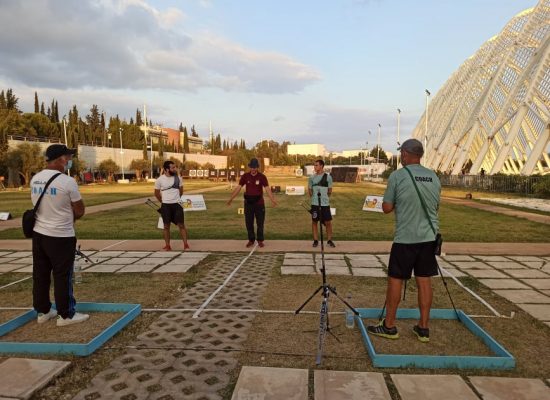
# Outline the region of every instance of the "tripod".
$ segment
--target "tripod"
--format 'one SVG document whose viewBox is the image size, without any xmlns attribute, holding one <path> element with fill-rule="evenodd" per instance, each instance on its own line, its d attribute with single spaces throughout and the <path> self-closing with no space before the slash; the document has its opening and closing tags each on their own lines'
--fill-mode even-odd
<svg viewBox="0 0 550 400">
<path fill-rule="evenodd" d="M 320 311 L 320 316 L 318 342 L 316 361 L 317 366 L 321 364 L 325 338 L 327 332 L 335 338 L 339 342 L 340 340 L 332 333 L 329 321 L 329 312 L 328 301 L 330 293 L 334 294 L 337 298 L 357 316 L 359 316 L 359 312 L 345 300 L 339 296 L 334 286 L 331 286 L 327 283 L 324 254 L 323 231 L 323 218 L 321 210 L 321 194 L 318 190 L 318 198 L 317 213 L 319 220 L 322 268 L 321 267 L 322 279 L 322 285 L 318 287 L 302 305 L 295 311 L 295 315 L 299 314 L 301 310 L 305 307 L 314 296 L 321 291 L 323 300 L 322 301 Z"/>
</svg>

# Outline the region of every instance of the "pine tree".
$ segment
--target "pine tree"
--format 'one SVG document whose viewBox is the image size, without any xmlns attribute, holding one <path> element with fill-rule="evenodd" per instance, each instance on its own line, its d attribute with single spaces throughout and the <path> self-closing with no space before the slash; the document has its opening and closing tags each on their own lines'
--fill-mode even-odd
<svg viewBox="0 0 550 400">
<path fill-rule="evenodd" d="M 3 89 L 0 93 L 0 110 L 5 109 L 7 108 L 5 96 Z"/>
<path fill-rule="evenodd" d="M 45 106 L 43 101 L 42 104 L 41 102 L 40 112 L 42 115 L 46 115 L 45 110 Z"/>
<path fill-rule="evenodd" d="M 39 104 L 37 92 L 35 90 L 34 107 L 34 113 L 39 113 L 40 111 L 39 106 L 40 108 Z"/>
<path fill-rule="evenodd" d="M 135 121 L 136 126 L 141 127 L 143 124 L 143 122 L 140 110 L 138 109 L 136 109 L 136 123 Z"/>
<path fill-rule="evenodd" d="M 13 94 L 13 90 L 10 88 L 11 89 L 7 89 L 6 96 L 6 108 L 9 110 L 14 110 L 18 111 L 17 102 L 18 104 L 18 98 Z"/>
<path fill-rule="evenodd" d="M 54 121 L 55 123 L 59 123 L 60 122 L 58 108 L 58 103 L 59 102 L 55 101 L 54 112 Z"/>
</svg>

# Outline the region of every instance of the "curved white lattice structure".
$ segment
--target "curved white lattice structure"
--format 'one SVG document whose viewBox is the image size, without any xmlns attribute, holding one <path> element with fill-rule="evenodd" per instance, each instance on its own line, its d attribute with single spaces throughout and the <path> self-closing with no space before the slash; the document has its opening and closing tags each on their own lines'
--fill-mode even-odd
<svg viewBox="0 0 550 400">
<path fill-rule="evenodd" d="M 426 151 L 423 163 L 432 169 L 459 175 L 464 168 L 470 174 L 478 174 L 482 169 L 489 174 L 503 173 L 508 174 L 550 174 L 549 142 L 550 126 L 550 0 L 541 0 L 536 7 L 524 11 L 513 18 L 498 35 L 489 40 L 454 72 L 430 103 L 413 132 L 413 136 L 425 143 Z"/>
</svg>

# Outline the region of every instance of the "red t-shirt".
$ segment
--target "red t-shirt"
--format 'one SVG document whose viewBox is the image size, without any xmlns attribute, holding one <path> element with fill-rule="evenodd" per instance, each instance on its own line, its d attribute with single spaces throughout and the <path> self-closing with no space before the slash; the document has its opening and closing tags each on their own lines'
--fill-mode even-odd
<svg viewBox="0 0 550 400">
<path fill-rule="evenodd" d="M 249 172 L 247 172 L 241 176 L 239 183 L 240 186 L 245 186 L 245 195 L 261 196 L 261 197 L 257 204 L 262 205 L 264 204 L 263 193 L 263 188 L 269 186 L 268 181 L 265 175 L 259 172 L 254 176 Z"/>
</svg>

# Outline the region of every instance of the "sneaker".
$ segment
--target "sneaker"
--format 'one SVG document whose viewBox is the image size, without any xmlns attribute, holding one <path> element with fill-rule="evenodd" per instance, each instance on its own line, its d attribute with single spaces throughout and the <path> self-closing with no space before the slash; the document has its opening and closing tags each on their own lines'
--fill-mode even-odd
<svg viewBox="0 0 550 400">
<path fill-rule="evenodd" d="M 56 309 L 50 308 L 49 312 L 44 314 L 45 313 L 38 313 L 37 322 L 37 323 L 41 324 L 46 322 L 51 319 L 55 318 L 57 315 L 57 311 L 55 310 Z"/>
<path fill-rule="evenodd" d="M 89 315 L 76 312 L 73 316 L 72 318 L 63 318 L 60 316 L 58 317 L 57 322 L 56 321 L 57 326 L 65 326 L 78 323 L 83 322 L 89 319 Z"/>
<path fill-rule="evenodd" d="M 248 241 L 246 245 L 247 248 L 252 247 L 254 245 L 254 241 Z"/>
<path fill-rule="evenodd" d="M 258 245 L 261 249 L 262 248 L 265 246 L 264 241 L 258 241 Z"/>
<path fill-rule="evenodd" d="M 165 251 L 171 251 L 172 249 L 170 245 L 167 245 L 163 247 L 162 250 Z"/>
<path fill-rule="evenodd" d="M 327 243 L 327 245 L 333 248 L 336 247 L 333 241 L 332 240 L 328 240 Z"/>
<path fill-rule="evenodd" d="M 315 248 L 318 247 L 319 243 L 318 240 L 314 240 L 312 246 L 313 247 Z"/>
<path fill-rule="evenodd" d="M 398 339 L 399 335 L 396 327 L 391 328 L 387 328 L 385 325 L 385 319 L 383 319 L 376 325 L 368 326 L 367 329 L 368 332 L 373 334 L 374 335 L 390 339 Z"/>
<path fill-rule="evenodd" d="M 413 328 L 413 332 L 415 333 L 418 338 L 419 341 L 425 343 L 429 342 L 429 328 L 422 328 L 417 325 L 416 324 Z"/>
</svg>

